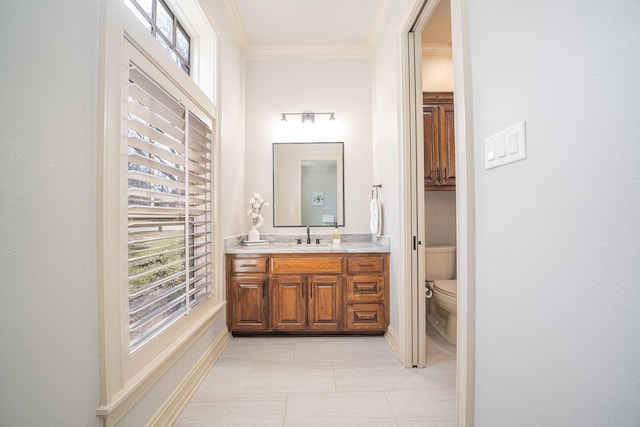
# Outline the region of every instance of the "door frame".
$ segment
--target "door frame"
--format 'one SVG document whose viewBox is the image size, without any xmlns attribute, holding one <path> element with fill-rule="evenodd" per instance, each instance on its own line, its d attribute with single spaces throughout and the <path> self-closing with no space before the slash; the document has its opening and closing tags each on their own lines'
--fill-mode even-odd
<svg viewBox="0 0 640 427">
<path fill-rule="evenodd" d="M 457 260 L 458 314 L 456 380 L 457 426 L 473 426 L 474 403 L 475 353 L 475 239 L 474 213 L 475 209 L 473 140 L 472 133 L 472 112 L 468 41 L 468 37 L 463 22 L 465 0 L 451 0 L 452 47 L 453 59 L 456 148 L 456 234 Z M 404 148 L 405 170 L 412 171 L 417 166 L 412 164 L 411 156 L 422 151 L 417 140 L 422 131 L 416 123 L 418 108 L 415 104 L 416 83 L 409 80 L 418 78 L 415 73 L 418 54 L 415 49 L 409 49 L 412 44 L 410 34 L 415 28 L 422 30 L 416 23 L 424 25 L 426 19 L 419 21 L 429 15 L 439 0 L 414 0 L 402 31 L 403 79 L 404 134 L 408 142 Z M 416 263 L 421 251 L 412 250 L 411 255 L 405 258 L 405 268 L 412 280 L 406 282 L 405 296 L 404 324 L 408 326 L 404 333 L 405 348 L 419 348 L 424 346 L 416 336 L 425 320 L 421 315 L 420 305 L 424 305 L 424 298 L 418 298 L 417 306 L 410 300 L 420 286 L 420 273 L 424 274 L 424 262 Z M 405 192 L 406 231 L 409 239 L 424 233 L 424 216 L 418 217 L 424 206 L 416 209 L 418 201 L 423 199 L 413 191 L 411 185 L 407 185 Z M 404 366 L 418 366 L 421 358 L 414 359 L 415 352 L 406 351 Z M 409 183 L 417 181 L 415 175 L 409 178 Z M 417 158 L 417 165 L 423 164 L 423 159 Z M 418 219 L 417 224 L 410 221 L 414 216 Z"/>
</svg>

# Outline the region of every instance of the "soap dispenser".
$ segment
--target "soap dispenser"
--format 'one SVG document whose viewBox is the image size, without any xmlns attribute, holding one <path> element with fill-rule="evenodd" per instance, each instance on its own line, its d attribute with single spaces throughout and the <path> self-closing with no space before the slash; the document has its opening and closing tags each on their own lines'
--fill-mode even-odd
<svg viewBox="0 0 640 427">
<path fill-rule="evenodd" d="M 340 233 L 338 229 L 337 222 L 334 222 L 333 241 L 333 246 L 335 247 L 339 247 L 341 244 L 341 237 Z"/>
</svg>

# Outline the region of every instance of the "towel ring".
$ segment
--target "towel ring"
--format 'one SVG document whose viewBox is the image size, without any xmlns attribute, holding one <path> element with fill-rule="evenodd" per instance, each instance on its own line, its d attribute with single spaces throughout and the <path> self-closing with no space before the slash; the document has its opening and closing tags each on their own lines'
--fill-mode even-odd
<svg viewBox="0 0 640 427">
<path fill-rule="evenodd" d="M 382 187 L 382 184 L 375 184 L 377 185 L 373 185 L 373 186 L 375 190 L 375 198 L 374 195 L 374 190 L 372 190 L 372 200 L 373 198 L 378 199 L 379 197 L 379 189 L 383 188 Z"/>
</svg>

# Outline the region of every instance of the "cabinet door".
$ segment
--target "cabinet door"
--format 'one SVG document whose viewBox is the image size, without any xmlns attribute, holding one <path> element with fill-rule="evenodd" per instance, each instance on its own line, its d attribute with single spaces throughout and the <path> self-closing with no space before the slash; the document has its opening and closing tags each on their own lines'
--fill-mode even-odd
<svg viewBox="0 0 640 427">
<path fill-rule="evenodd" d="M 328 330 L 335 331 L 340 329 L 341 323 L 341 305 L 342 297 L 341 286 L 342 282 L 341 277 L 335 276 L 320 276 L 314 275 L 307 278 L 309 288 L 308 303 L 308 328 L 311 330 Z"/>
<path fill-rule="evenodd" d="M 423 126 L 424 148 L 424 183 L 425 187 L 434 187 L 438 185 L 438 179 L 437 175 L 439 171 L 439 155 L 438 151 L 439 147 L 439 128 L 438 105 L 423 105 Z"/>
<path fill-rule="evenodd" d="M 440 139 L 439 149 L 440 163 L 440 183 L 442 186 L 455 187 L 455 177 L 456 173 L 455 166 L 455 132 L 454 109 L 453 104 L 445 104 L 439 107 Z"/>
<path fill-rule="evenodd" d="M 305 277 L 297 275 L 272 276 L 271 310 L 272 312 L 272 326 L 274 330 L 285 331 L 296 331 L 306 329 L 306 314 Z"/>
<path fill-rule="evenodd" d="M 228 310 L 228 327 L 231 331 L 256 332 L 268 330 L 267 277 L 267 275 L 232 275 L 230 281 L 227 310 Z"/>
</svg>

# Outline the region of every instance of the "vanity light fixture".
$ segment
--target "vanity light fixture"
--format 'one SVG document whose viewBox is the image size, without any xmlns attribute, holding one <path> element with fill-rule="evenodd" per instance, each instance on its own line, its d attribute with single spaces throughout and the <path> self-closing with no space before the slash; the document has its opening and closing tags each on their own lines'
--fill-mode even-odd
<svg viewBox="0 0 640 427">
<path fill-rule="evenodd" d="M 309 112 L 301 112 L 299 113 L 281 113 L 281 122 L 287 122 L 288 120 L 286 116 L 289 115 L 300 115 L 302 123 L 310 122 L 311 123 L 315 123 L 315 116 L 322 115 L 329 115 L 329 121 L 335 121 L 335 112 L 323 112 L 319 113 Z"/>
</svg>

